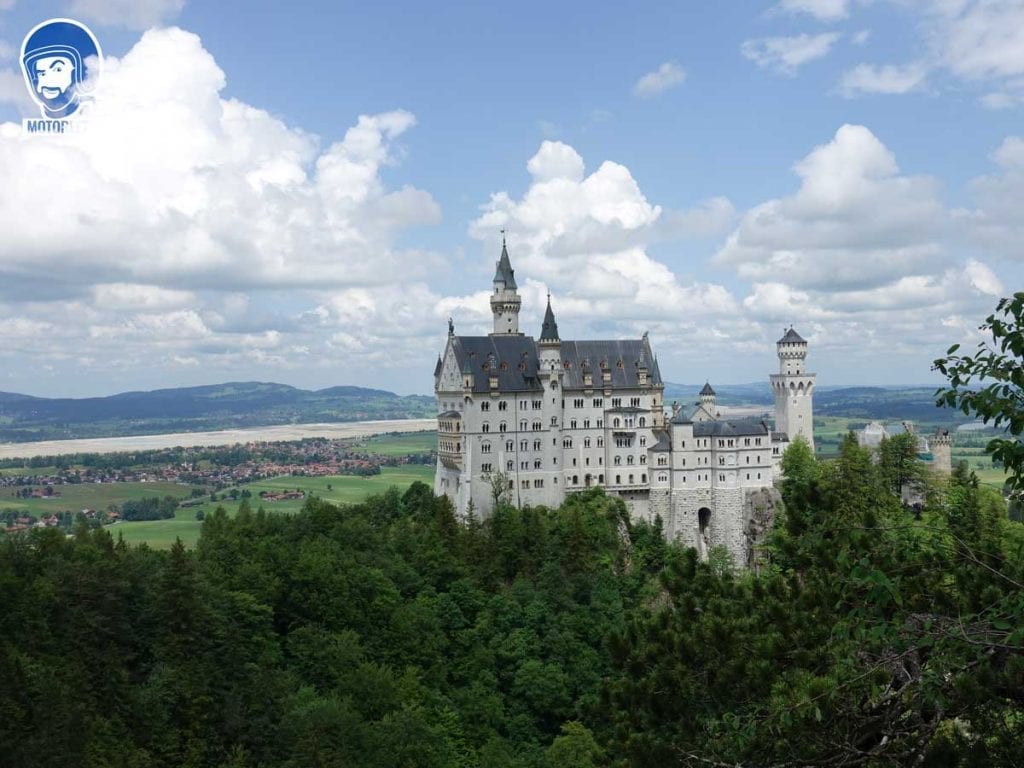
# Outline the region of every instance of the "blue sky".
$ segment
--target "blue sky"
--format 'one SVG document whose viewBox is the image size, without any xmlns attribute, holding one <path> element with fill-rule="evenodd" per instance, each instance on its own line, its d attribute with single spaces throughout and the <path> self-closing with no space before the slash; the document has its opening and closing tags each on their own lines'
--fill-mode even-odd
<svg viewBox="0 0 1024 768">
<path fill-rule="evenodd" d="M 486 333 L 490 320 L 486 297 L 503 226 L 524 292 L 523 329 L 534 333 L 550 289 L 563 336 L 632 336 L 649 329 L 666 379 L 740 382 L 764 379 L 774 365 L 773 341 L 790 322 L 812 342 L 812 364 L 823 384 L 933 382 L 928 363 L 954 341 L 969 340 L 998 297 L 1020 287 L 1022 230 L 1016 219 L 1024 189 L 1024 141 L 1018 138 L 1024 93 L 1024 2 L 803 0 L 758 3 L 520 4 L 189 3 L 178 0 L 38 2 L 0 0 L 0 156 L 0 230 L 11 233 L 0 244 L 0 390 L 73 396 L 256 377 L 313 388 L 348 383 L 425 393 L 450 314 L 461 332 Z M 20 136 L 20 119 L 35 115 L 16 66 L 21 37 L 37 22 L 56 15 L 81 19 L 96 31 L 108 60 L 88 137 L 56 140 Z M 44 208 L 53 221 L 32 220 Z"/>
</svg>

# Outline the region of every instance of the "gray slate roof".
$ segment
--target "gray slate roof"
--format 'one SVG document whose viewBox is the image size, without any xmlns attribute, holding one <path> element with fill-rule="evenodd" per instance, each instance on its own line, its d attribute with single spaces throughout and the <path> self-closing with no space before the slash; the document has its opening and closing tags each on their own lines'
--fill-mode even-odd
<svg viewBox="0 0 1024 768">
<path fill-rule="evenodd" d="M 736 436 L 767 435 L 769 430 L 765 422 L 751 419 L 729 421 L 721 420 L 697 422 L 694 423 L 693 433 L 695 437 L 712 436 Z"/>
<path fill-rule="evenodd" d="M 494 282 L 503 282 L 506 289 L 515 290 L 517 287 L 514 276 L 514 271 L 511 267 L 509 256 L 504 242 L 502 252 L 496 267 Z"/>
<path fill-rule="evenodd" d="M 468 364 L 473 373 L 473 392 L 490 392 L 489 378 L 496 369 L 501 392 L 542 391 L 542 385 L 538 377 L 538 356 L 537 343 L 532 337 L 516 335 L 490 335 L 486 336 L 453 336 L 453 347 L 461 370 Z M 560 349 L 563 374 L 563 389 L 583 389 L 583 369 L 588 366 L 592 376 L 592 387 L 599 390 L 604 386 L 601 365 L 603 361 L 611 375 L 610 385 L 614 388 L 639 388 L 639 365 L 650 365 L 653 358 L 648 339 L 585 341 L 562 340 Z M 656 370 L 648 370 L 648 385 L 663 385 Z"/>
<path fill-rule="evenodd" d="M 649 450 L 653 452 L 667 452 L 671 450 L 671 442 L 668 432 L 663 430 L 654 430 L 653 435 L 657 438 L 658 442 Z"/>
<path fill-rule="evenodd" d="M 777 343 L 796 343 L 805 344 L 807 343 L 791 326 Z"/>
<path fill-rule="evenodd" d="M 715 396 L 715 392 L 708 381 L 700 391 L 698 395 L 705 396 Z"/>
<path fill-rule="evenodd" d="M 557 324 L 554 317 L 549 294 L 547 306 L 542 326 L 542 330 L 539 341 L 558 341 L 559 337 Z"/>
</svg>

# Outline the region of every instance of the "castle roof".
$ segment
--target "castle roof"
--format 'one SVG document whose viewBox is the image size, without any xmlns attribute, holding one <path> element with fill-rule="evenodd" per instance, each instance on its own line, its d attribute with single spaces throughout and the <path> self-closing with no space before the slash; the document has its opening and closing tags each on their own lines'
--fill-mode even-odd
<svg viewBox="0 0 1024 768">
<path fill-rule="evenodd" d="M 480 393 L 491 391 L 489 382 L 490 376 L 497 375 L 499 392 L 540 391 L 538 342 L 531 337 L 515 335 L 489 335 L 485 336 L 454 336 L 452 343 L 457 362 L 463 371 L 467 363 L 476 375 L 473 379 L 473 391 Z M 603 379 L 604 370 L 610 374 L 609 386 L 616 389 L 641 387 L 637 361 L 653 359 L 648 339 L 644 338 L 624 340 L 588 340 L 584 341 L 562 340 L 560 352 L 563 378 L 562 383 L 563 389 L 584 389 L 583 370 L 587 366 L 592 377 L 590 388 L 601 389 L 606 385 Z M 663 385 L 656 370 L 649 374 L 647 386 Z"/>
<path fill-rule="evenodd" d="M 559 341 L 558 329 L 551 305 L 549 293 L 548 298 L 547 306 L 542 326 L 542 330 L 539 341 L 543 342 L 552 341 Z"/>
<path fill-rule="evenodd" d="M 668 432 L 663 430 L 653 430 L 653 436 L 657 438 L 657 442 L 650 450 L 654 452 L 669 452 L 671 449 L 671 441 Z"/>
<path fill-rule="evenodd" d="M 767 424 L 763 420 L 745 419 L 730 421 L 720 419 L 694 422 L 693 436 L 732 436 L 767 435 L 769 431 Z"/>
<path fill-rule="evenodd" d="M 442 360 L 439 354 L 435 367 L 434 372 L 434 377 L 436 378 L 440 376 L 442 369 Z"/>
<path fill-rule="evenodd" d="M 777 343 L 781 344 L 784 343 L 793 343 L 806 344 L 807 342 L 790 326 L 782 338 L 779 339 Z"/>
<path fill-rule="evenodd" d="M 501 255 L 497 263 L 494 282 L 503 282 L 506 289 L 516 290 L 517 288 L 514 276 L 514 271 L 511 266 L 507 248 L 503 240 L 503 245 Z"/>
<path fill-rule="evenodd" d="M 708 381 L 704 386 L 699 393 L 700 396 L 715 396 L 715 392 Z"/>
</svg>

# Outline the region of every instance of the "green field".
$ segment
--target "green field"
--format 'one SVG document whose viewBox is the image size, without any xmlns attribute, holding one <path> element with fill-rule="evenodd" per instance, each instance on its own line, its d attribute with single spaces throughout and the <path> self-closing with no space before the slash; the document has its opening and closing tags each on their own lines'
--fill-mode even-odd
<svg viewBox="0 0 1024 768">
<path fill-rule="evenodd" d="M 16 488 L 5 488 L 0 491 L 0 509 L 12 509 L 23 510 L 35 516 L 66 511 L 77 512 L 87 508 L 103 511 L 111 504 L 120 504 L 129 500 L 153 496 L 162 497 L 168 495 L 183 499 L 190 495 L 191 487 L 169 482 L 132 482 L 130 483 L 94 483 L 72 484 L 56 486 L 55 489 L 61 493 L 60 497 L 41 499 L 19 499 L 15 497 Z"/>
<path fill-rule="evenodd" d="M 381 475 L 369 477 L 341 476 L 309 477 L 284 476 L 238 486 L 252 492 L 250 503 L 255 510 L 261 506 L 269 512 L 293 513 L 301 509 L 304 501 L 262 502 L 258 497 L 259 491 L 278 491 L 299 489 L 328 501 L 341 504 L 356 503 L 371 495 L 381 493 L 393 486 L 403 490 L 418 480 L 432 485 L 434 467 L 425 465 L 409 465 L 400 467 L 383 467 Z M 129 543 L 145 542 L 155 548 L 169 548 L 178 537 L 188 546 L 193 546 L 198 539 L 201 525 L 194 517 L 199 510 L 208 515 L 220 505 L 233 515 L 241 502 L 227 499 L 214 503 L 208 501 L 201 505 L 178 509 L 175 518 L 161 521 L 121 522 L 108 527 L 115 536 L 121 535 Z"/>
<path fill-rule="evenodd" d="M 390 456 L 426 453 L 436 450 L 437 446 L 437 435 L 435 431 L 417 433 L 404 433 L 380 435 L 358 442 L 353 447 L 357 450 L 365 450 L 367 453 Z"/>
</svg>

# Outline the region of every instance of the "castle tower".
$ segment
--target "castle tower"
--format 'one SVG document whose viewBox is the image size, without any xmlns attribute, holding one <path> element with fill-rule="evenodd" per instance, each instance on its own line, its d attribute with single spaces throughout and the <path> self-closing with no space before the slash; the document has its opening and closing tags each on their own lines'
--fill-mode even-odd
<svg viewBox="0 0 1024 768">
<path fill-rule="evenodd" d="M 706 382 L 704 386 L 699 393 L 699 402 L 708 412 L 713 414 L 715 413 L 716 399 L 716 394 L 709 382 Z"/>
<path fill-rule="evenodd" d="M 929 441 L 932 454 L 934 458 L 933 469 L 937 472 L 949 475 L 952 469 L 951 452 L 952 438 L 948 431 L 937 428 L 935 433 L 931 436 Z"/>
<path fill-rule="evenodd" d="M 548 301 L 541 332 L 538 342 L 538 350 L 541 375 L 551 372 L 561 372 L 561 343 L 556 322 L 551 305 L 550 293 L 548 295 Z"/>
<path fill-rule="evenodd" d="M 791 326 L 777 342 L 777 353 L 779 361 L 779 373 L 770 375 L 771 386 L 774 394 L 776 431 L 785 433 L 791 441 L 798 435 L 803 435 L 814 450 L 812 400 L 816 374 L 806 372 L 805 366 L 808 344 Z"/>
<path fill-rule="evenodd" d="M 501 255 L 497 263 L 495 276 L 493 280 L 494 292 L 490 300 L 494 321 L 492 335 L 520 335 L 518 328 L 518 320 L 521 302 L 514 276 L 514 271 L 511 266 L 503 234 L 503 245 Z"/>
</svg>

